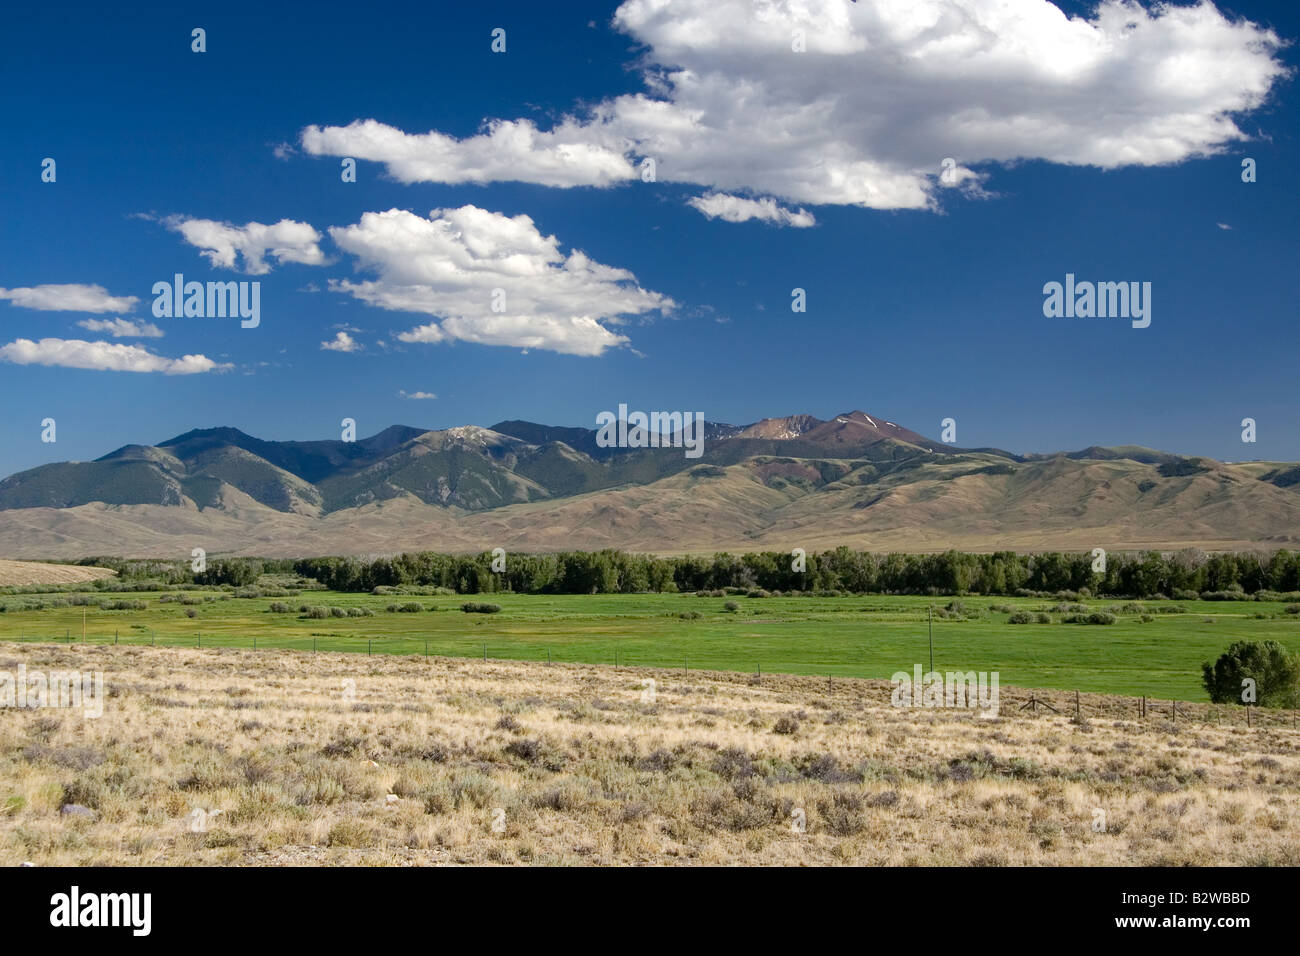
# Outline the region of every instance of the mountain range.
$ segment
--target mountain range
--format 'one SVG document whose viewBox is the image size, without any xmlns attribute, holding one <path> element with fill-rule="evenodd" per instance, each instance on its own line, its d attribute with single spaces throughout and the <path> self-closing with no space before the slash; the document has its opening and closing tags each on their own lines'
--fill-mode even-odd
<svg viewBox="0 0 1300 956">
<path fill-rule="evenodd" d="M 739 426 L 706 422 L 703 456 L 688 459 L 681 448 L 603 448 L 597 430 L 518 421 L 432 430 L 396 425 L 361 440 L 266 441 L 229 427 L 197 429 L 155 445 L 127 445 L 93 461 L 46 464 L 0 480 L 0 557 L 63 559 L 96 555 L 189 556 L 190 550 L 270 556 L 394 552 L 411 549 L 536 551 L 611 547 L 656 552 L 852 547 L 876 550 L 1216 548 L 1282 547 L 1300 541 L 1300 465 L 1268 462 L 1226 463 L 1135 446 L 1093 447 L 1074 452 L 1020 455 L 994 448 L 957 448 L 858 410 L 825 421 L 803 413 Z"/>
</svg>

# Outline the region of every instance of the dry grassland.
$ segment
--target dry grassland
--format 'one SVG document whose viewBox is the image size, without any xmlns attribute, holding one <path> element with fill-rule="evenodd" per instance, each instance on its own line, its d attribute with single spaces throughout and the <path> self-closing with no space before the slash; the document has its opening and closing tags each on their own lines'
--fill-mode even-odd
<svg viewBox="0 0 1300 956">
<path fill-rule="evenodd" d="M 113 576 L 117 573 L 104 568 L 19 561 L 0 559 L 0 587 L 43 585 L 48 584 L 75 584 Z"/>
<path fill-rule="evenodd" d="M 1072 721 L 1073 696 L 1047 694 L 1065 715 L 1017 710 L 1026 693 L 1002 688 L 1002 717 L 985 721 L 965 712 L 892 708 L 886 682 L 749 675 L 459 659 L 22 644 L 0 644 L 0 670 L 102 670 L 107 697 L 99 720 L 69 710 L 0 708 L 0 863 L 144 865 L 419 864 L 1294 865 L 1300 864 L 1300 734 L 1285 726 L 1215 726 L 1208 709 L 1182 704 L 1178 723 L 1155 711 L 1140 720 L 1130 699 L 1083 695 L 1083 721 Z M 655 679 L 653 702 L 643 683 Z"/>
</svg>

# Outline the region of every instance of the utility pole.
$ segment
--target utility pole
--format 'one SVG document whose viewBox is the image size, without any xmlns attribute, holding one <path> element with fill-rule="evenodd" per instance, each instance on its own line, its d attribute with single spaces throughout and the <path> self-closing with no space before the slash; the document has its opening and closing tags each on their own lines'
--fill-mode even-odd
<svg viewBox="0 0 1300 956">
<path fill-rule="evenodd" d="M 932 674 L 934 670 L 933 653 L 933 609 L 931 604 L 928 608 L 929 616 L 929 645 L 930 671 Z"/>
</svg>

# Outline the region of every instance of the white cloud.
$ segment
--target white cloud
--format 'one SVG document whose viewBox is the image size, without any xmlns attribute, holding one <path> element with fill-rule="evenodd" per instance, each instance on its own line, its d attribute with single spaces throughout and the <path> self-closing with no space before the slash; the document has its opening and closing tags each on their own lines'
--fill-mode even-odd
<svg viewBox="0 0 1300 956">
<path fill-rule="evenodd" d="M 780 206 L 773 198 L 752 199 L 721 193 L 709 193 L 688 200 L 688 204 L 709 218 L 719 218 L 731 223 L 739 223 L 755 219 L 780 225 L 806 228 L 816 225 L 815 217 L 802 208 L 796 211 Z"/>
<path fill-rule="evenodd" d="M 321 235 L 309 224 L 286 219 L 270 225 L 252 221 L 242 226 L 210 220 L 173 216 L 163 220 L 167 227 L 181 234 L 185 241 L 198 249 L 216 268 L 235 269 L 237 260 L 242 258 L 243 270 L 246 274 L 261 275 L 272 271 L 265 257 L 270 254 L 281 264 L 288 262 L 309 265 L 321 265 L 327 262 L 319 246 Z"/>
<path fill-rule="evenodd" d="M 47 311 L 76 311 L 96 313 L 132 311 L 138 303 L 138 297 L 132 296 L 119 297 L 110 295 L 103 286 L 87 284 L 47 284 L 38 286 L 8 289 L 0 288 L 0 299 L 6 299 L 23 308 Z"/>
<path fill-rule="evenodd" d="M 161 338 L 165 334 L 157 325 L 144 321 L 134 321 L 117 318 L 109 320 L 86 319 L 78 322 L 77 325 L 89 331 L 104 333 L 116 338 L 130 337 L 139 338 Z"/>
<path fill-rule="evenodd" d="M 345 292 L 368 304 L 390 310 L 426 313 L 440 319 L 397 335 L 405 343 L 432 343 L 460 340 L 482 344 L 544 349 L 589 357 L 626 343 L 628 338 L 605 327 L 624 321 L 624 317 L 674 309 L 677 305 L 666 296 L 640 288 L 631 272 L 597 263 L 578 250 L 562 254 L 556 237 L 543 235 L 527 215 L 511 217 L 468 205 L 455 209 L 434 210 L 427 219 L 401 209 L 365 213 L 357 225 L 329 229 L 336 245 L 359 258 L 359 268 L 377 273 L 379 279 L 359 282 L 333 280 L 330 289 Z"/>
<path fill-rule="evenodd" d="M 417 400 L 435 400 L 438 396 L 434 393 L 419 391 L 409 393 L 403 390 L 399 390 L 399 396 L 406 399 Z"/>
<path fill-rule="evenodd" d="M 334 339 L 321 342 L 320 347 L 323 350 L 351 353 L 362 350 L 362 346 L 358 343 L 345 331 L 338 331 Z"/>
<path fill-rule="evenodd" d="M 1217 223 L 1218 228 L 1222 230 L 1232 230 L 1233 226 L 1223 223 Z"/>
<path fill-rule="evenodd" d="M 231 369 L 231 364 L 215 362 L 200 354 L 185 355 L 178 359 L 172 359 L 154 354 L 139 346 L 69 339 L 47 338 L 37 341 L 21 338 L 0 347 L 0 360 L 22 365 L 38 365 L 109 371 L 148 372 L 161 372 L 168 375 L 191 374 Z"/>
<path fill-rule="evenodd" d="M 347 156 L 386 163 L 389 173 L 402 182 L 484 183 L 506 180 L 520 180 L 552 186 L 606 185 L 632 178 L 635 169 L 622 150 L 590 141 L 589 129 L 573 120 L 565 120 L 551 131 L 539 131 L 531 121 L 492 121 L 481 134 L 460 140 L 435 132 L 412 135 L 374 120 L 357 120 L 345 127 L 306 127 L 300 135 L 304 151 L 313 155 Z"/>
<path fill-rule="evenodd" d="M 642 75 L 649 92 L 611 98 L 542 132 L 529 119 L 491 121 L 483 133 L 459 140 L 436 131 L 414 135 L 372 120 L 302 131 L 304 151 L 315 155 L 354 156 L 385 163 L 390 174 L 404 182 L 526 181 L 554 186 L 605 186 L 635 178 L 638 158 L 655 157 L 657 180 L 693 184 L 717 191 L 765 195 L 793 203 L 859 205 L 879 209 L 935 207 L 941 159 L 956 157 L 951 183 L 979 196 L 973 164 L 1031 159 L 1104 168 L 1172 163 L 1217 152 L 1244 137 L 1233 116 L 1260 106 L 1284 71 L 1276 33 L 1243 19 L 1228 20 L 1207 0 L 1193 6 L 1155 5 L 1150 11 L 1130 0 L 1102 0 L 1089 19 L 1068 16 L 1047 0 L 663 0 L 627 0 L 614 14 L 614 25 L 647 48 Z M 793 52 L 795 33 L 801 30 L 806 50 Z"/>
</svg>

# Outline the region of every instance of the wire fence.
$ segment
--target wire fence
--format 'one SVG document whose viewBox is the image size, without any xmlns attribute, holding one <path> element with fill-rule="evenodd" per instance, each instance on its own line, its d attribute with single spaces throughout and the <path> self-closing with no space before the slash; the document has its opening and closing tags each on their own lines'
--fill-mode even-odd
<svg viewBox="0 0 1300 956">
<path fill-rule="evenodd" d="M 706 671 L 761 685 L 764 677 L 761 662 L 755 662 L 753 673 L 699 660 L 630 654 L 617 647 L 587 644 L 585 652 L 567 644 L 561 649 L 545 644 L 510 642 L 507 654 L 491 643 L 467 638 L 463 640 L 388 637 L 363 639 L 329 637 L 246 636 L 212 631 L 205 642 L 202 632 L 173 636 L 134 628 L 127 633 L 85 634 L 21 631 L 17 636 L 0 634 L 0 640 L 21 643 L 179 648 L 224 648 L 254 650 L 286 650 L 313 653 L 363 653 L 370 655 L 430 657 L 579 664 L 680 671 Z M 1081 691 L 1013 688 L 1000 695 L 999 717 L 1054 715 L 1069 717 L 1076 724 L 1085 724 L 1089 718 L 1130 719 L 1150 722 L 1163 721 L 1172 726 L 1300 730 L 1300 711 L 1254 706 L 1224 705 Z M 826 689 L 854 687 L 870 696 L 884 680 L 836 673 L 820 675 L 774 672 L 769 669 L 767 677 L 785 680 L 826 681 Z M 882 691 L 886 704 L 890 697 L 887 685 Z"/>
</svg>

